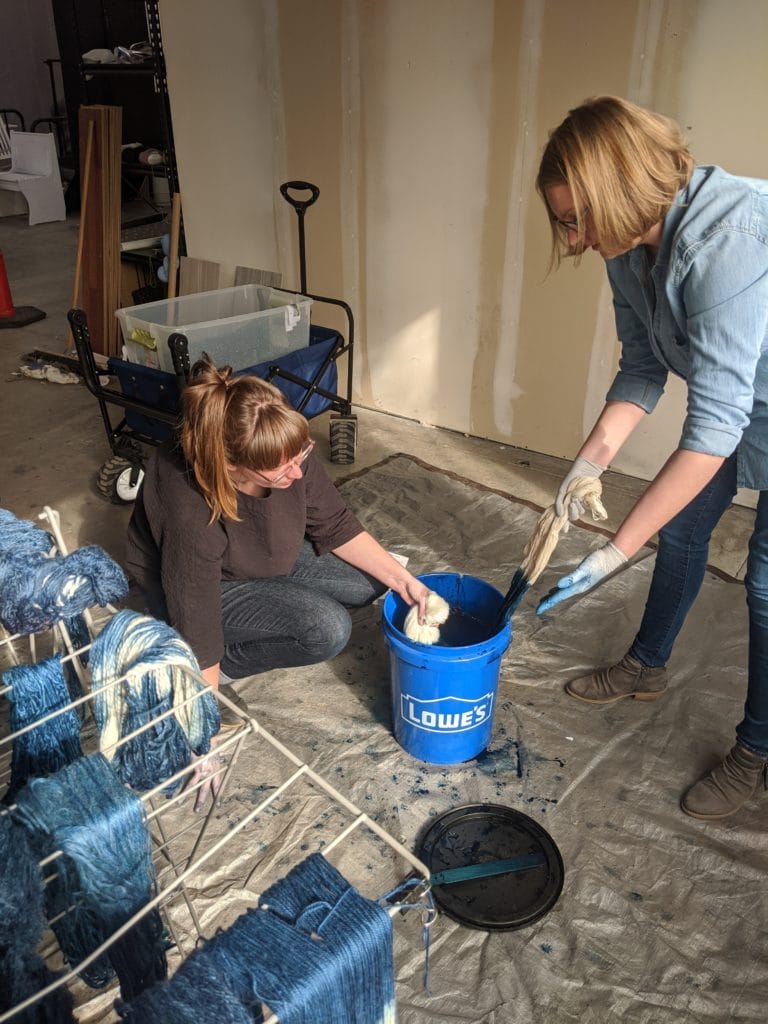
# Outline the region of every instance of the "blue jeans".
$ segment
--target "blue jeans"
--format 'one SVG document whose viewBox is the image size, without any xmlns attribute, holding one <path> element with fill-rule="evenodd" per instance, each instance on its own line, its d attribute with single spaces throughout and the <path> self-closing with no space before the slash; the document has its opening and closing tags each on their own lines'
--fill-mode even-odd
<svg viewBox="0 0 768 1024">
<path fill-rule="evenodd" d="M 641 625 L 629 652 L 643 664 L 651 667 L 664 666 L 669 659 L 674 643 L 703 582 L 712 532 L 736 493 L 736 454 L 726 460 L 711 482 L 674 518 L 659 532 L 659 546 L 650 589 Z M 768 758 L 768 490 L 759 494 L 754 531 L 750 540 L 746 579 L 749 631 L 748 687 L 743 720 L 736 729 L 737 740 L 750 751 Z"/>
<path fill-rule="evenodd" d="M 221 670 L 233 680 L 277 668 L 316 664 L 334 657 L 347 645 L 351 630 L 351 620 L 347 607 L 360 607 L 369 604 L 387 590 L 383 584 L 331 554 L 317 556 L 311 544 L 305 540 L 295 565 L 288 576 L 222 582 L 222 615 L 225 649 Z"/>
</svg>

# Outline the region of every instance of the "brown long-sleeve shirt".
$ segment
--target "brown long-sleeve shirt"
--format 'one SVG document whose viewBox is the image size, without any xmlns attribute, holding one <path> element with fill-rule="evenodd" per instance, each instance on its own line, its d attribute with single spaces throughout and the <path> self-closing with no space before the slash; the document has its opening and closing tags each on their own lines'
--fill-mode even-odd
<svg viewBox="0 0 768 1024">
<path fill-rule="evenodd" d="M 287 576 L 295 564 L 304 538 L 310 539 L 319 555 L 335 549 L 362 533 L 363 527 L 345 504 L 314 451 L 306 463 L 303 476 L 286 489 L 273 488 L 264 498 L 238 493 L 238 522 L 221 519 L 209 525 L 210 511 L 178 447 L 156 448 L 147 462 L 144 479 L 128 528 L 126 562 L 128 570 L 144 589 L 162 587 L 171 623 L 191 645 L 203 669 L 222 660 L 224 649 L 221 616 L 221 581 Z"/>
</svg>

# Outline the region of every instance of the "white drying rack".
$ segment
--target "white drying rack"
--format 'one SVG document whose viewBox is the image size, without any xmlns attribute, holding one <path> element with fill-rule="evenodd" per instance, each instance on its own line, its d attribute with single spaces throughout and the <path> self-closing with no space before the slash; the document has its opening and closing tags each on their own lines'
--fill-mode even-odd
<svg viewBox="0 0 768 1024">
<path fill-rule="evenodd" d="M 157 894 L 98 948 L 43 989 L 0 1016 L 2 1024 L 62 986 L 74 983 L 79 973 L 105 953 L 143 917 L 154 909 L 162 910 L 172 939 L 182 957 L 187 940 L 193 946 L 207 932 L 195 901 L 243 832 L 283 797 L 303 783 L 330 800 L 334 813 L 343 817 L 330 841 L 322 840 L 321 852 L 326 857 L 346 841 L 372 841 L 382 845 L 407 865 L 406 875 L 422 879 L 411 891 L 408 901 L 423 908 L 423 924 L 430 925 L 435 915 L 425 902 L 429 887 L 429 869 L 406 848 L 264 728 L 260 722 L 244 712 L 224 694 L 210 688 L 200 674 L 184 669 L 202 688 L 184 703 L 189 703 L 211 692 L 235 724 L 216 746 L 216 754 L 228 756 L 215 771 L 192 784 L 193 763 L 141 795 L 152 842 L 157 880 Z M 0 793 L 9 778 L 13 738 L 37 728 L 61 714 L 74 711 L 82 715 L 81 742 L 85 753 L 96 751 L 99 742 L 91 716 L 86 713 L 93 698 L 85 659 L 91 644 L 75 650 L 64 622 L 57 623 L 49 633 L 54 650 L 66 649 L 61 662 L 71 662 L 83 687 L 84 695 L 16 733 L 0 734 Z M 220 806 L 226 792 L 238 778 L 236 767 L 244 752 L 261 742 L 269 757 L 283 761 L 286 777 L 218 836 L 215 824 L 222 832 Z M 195 792 L 217 774 L 222 779 L 218 802 L 211 801 L 203 817 L 191 813 L 189 807 Z M 0 649 L 12 665 L 22 664 L 16 649 L 20 641 L 28 641 L 31 662 L 38 660 L 36 636 L 7 635 L 0 639 Z M 102 751 L 107 756 L 174 712 L 172 708 Z M 60 530 L 58 513 L 46 506 L 41 516 L 49 521 L 59 552 L 67 553 Z M 55 864 L 62 851 L 56 851 L 41 861 L 45 885 L 56 877 Z M 178 781 L 184 790 L 186 809 L 180 808 L 178 798 L 165 799 L 162 792 Z M 84 617 L 92 640 L 97 632 L 91 613 Z M 123 684 L 127 675 L 108 682 L 109 687 Z M 175 901 L 183 914 L 170 915 L 171 906 Z M 273 1013 L 264 1024 L 273 1024 L 277 1019 Z M 255 905 L 259 895 L 251 895 L 248 903 Z M 248 872 L 249 878 L 258 872 L 258 864 Z M 251 839 L 249 850 L 259 845 Z M 0 696 L 11 688 L 2 686 Z M 393 888 L 390 883 L 378 892 Z M 215 908 L 215 898 L 207 909 Z M 398 907 L 388 910 L 393 916 Z M 352 857 L 360 853 L 354 847 Z"/>
</svg>

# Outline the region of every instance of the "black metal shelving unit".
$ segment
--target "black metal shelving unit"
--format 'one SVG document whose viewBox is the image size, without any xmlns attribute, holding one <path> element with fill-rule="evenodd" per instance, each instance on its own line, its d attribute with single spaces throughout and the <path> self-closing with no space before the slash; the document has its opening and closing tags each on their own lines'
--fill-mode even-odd
<svg viewBox="0 0 768 1024">
<path fill-rule="evenodd" d="M 156 166 L 124 165 L 124 180 L 152 177 L 167 179 L 169 195 L 178 191 L 178 177 L 159 12 L 159 0 L 53 0 L 54 16 L 62 63 L 62 70 L 73 150 L 77 154 L 77 111 L 80 104 L 103 103 L 119 106 L 123 109 L 123 143 L 140 142 L 164 152 L 165 162 Z M 150 44 L 152 57 L 140 63 L 119 62 L 106 64 L 83 63 L 82 54 L 96 48 L 112 49 L 146 40 Z"/>
</svg>

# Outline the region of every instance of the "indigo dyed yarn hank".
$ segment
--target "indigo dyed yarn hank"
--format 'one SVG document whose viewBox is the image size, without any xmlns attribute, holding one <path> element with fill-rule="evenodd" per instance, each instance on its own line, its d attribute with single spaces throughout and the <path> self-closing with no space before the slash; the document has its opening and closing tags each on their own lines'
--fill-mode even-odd
<svg viewBox="0 0 768 1024">
<path fill-rule="evenodd" d="M 144 809 L 139 798 L 122 785 L 104 757 L 98 754 L 77 760 L 49 778 L 32 779 L 18 795 L 13 815 L 27 830 L 38 857 L 48 856 L 57 849 L 64 852 L 54 863 L 59 876 L 46 887 L 47 916 L 74 907 L 52 926 L 67 962 L 75 967 L 156 895 L 156 885 Z M 124 998 L 130 998 L 167 974 L 160 917 L 156 911 L 150 911 L 109 949 L 108 957 L 118 975 Z M 112 972 L 104 956 L 80 972 L 85 982 L 98 988 L 109 982 Z"/>
<path fill-rule="evenodd" d="M 137 1024 L 166 1020 L 178 1024 L 219 1022 L 225 1000 L 234 997 L 249 1014 L 259 1002 L 267 1005 L 285 1024 L 393 1024 L 396 1018 L 391 922 L 386 911 L 358 893 L 323 856 L 314 853 L 263 894 L 258 908 L 246 912 L 228 929 L 217 934 L 180 968 L 171 983 L 150 988 L 129 1006 L 118 1007 L 124 1020 Z M 169 987 L 186 988 L 185 1004 L 195 1008 L 193 1015 L 171 1016 Z M 226 977 L 228 992 L 215 999 L 215 982 Z"/>
<path fill-rule="evenodd" d="M 54 537 L 30 521 L 20 520 L 7 510 L 0 508 L 0 574 L 2 574 L 1 562 L 4 558 L 11 555 L 29 555 L 33 553 L 51 554 L 55 546 Z M 65 621 L 75 647 L 82 647 L 89 643 L 91 639 L 82 615 L 78 614 Z M 73 700 L 83 695 L 78 677 L 67 662 L 65 673 Z"/>
<path fill-rule="evenodd" d="M 51 535 L 30 521 L 17 519 L 10 511 L 0 508 L 0 559 L 9 554 L 38 552 L 49 553 L 55 545 Z"/>
<path fill-rule="evenodd" d="M 37 859 L 30 846 L 24 830 L 6 813 L 0 816 L 0 1013 L 4 1013 L 37 993 L 61 976 L 49 970 L 36 952 L 45 926 L 43 912 L 43 882 Z M 14 1024 L 74 1024 L 71 996 L 65 986 L 60 986 L 42 1000 L 13 1017 Z"/>
<path fill-rule="evenodd" d="M 123 610 L 114 616 L 94 641 L 89 655 L 94 698 L 94 712 L 100 736 L 100 748 L 124 783 L 142 792 L 158 785 L 189 764 L 193 755 L 204 754 L 210 750 L 211 739 L 220 729 L 220 717 L 215 697 L 189 674 L 200 670 L 191 650 L 174 629 L 165 623 L 129 610 Z M 171 708 L 174 713 L 115 749 L 116 742 Z M 169 795 L 178 789 L 178 781 L 164 790 Z M 123 683 L 110 686 L 111 681 L 127 676 Z"/>
<path fill-rule="evenodd" d="M 70 707 L 70 694 L 62 669 L 61 655 L 56 656 L 33 665 L 21 665 L 8 669 L 3 675 L 3 680 L 10 688 L 6 696 L 10 704 L 10 730 L 15 733 L 37 723 L 53 712 L 60 712 L 26 732 L 14 736 L 12 744 L 11 775 L 9 787 L 4 799 L 6 803 L 12 803 L 17 793 L 30 777 L 50 775 L 83 755 L 80 745 L 80 718 Z"/>
<path fill-rule="evenodd" d="M 49 557 L 38 551 L 3 554 L 0 558 L 0 622 L 12 633 L 35 633 L 80 614 L 89 607 L 97 604 L 103 607 L 127 596 L 128 584 L 123 570 L 98 546 L 89 546 L 78 549 L 67 556 L 56 555 Z"/>
<path fill-rule="evenodd" d="M 132 1024 L 233 1024 L 261 1024 L 264 1019 L 259 1001 L 253 998 L 243 1001 L 226 973 L 216 973 L 209 953 L 210 949 L 218 940 L 217 936 L 210 942 L 194 950 L 183 964 L 169 980 L 155 985 L 130 1002 L 119 1000 L 114 1005 L 121 1019 Z M 322 1024 L 319 1017 L 315 1024 Z"/>
</svg>

